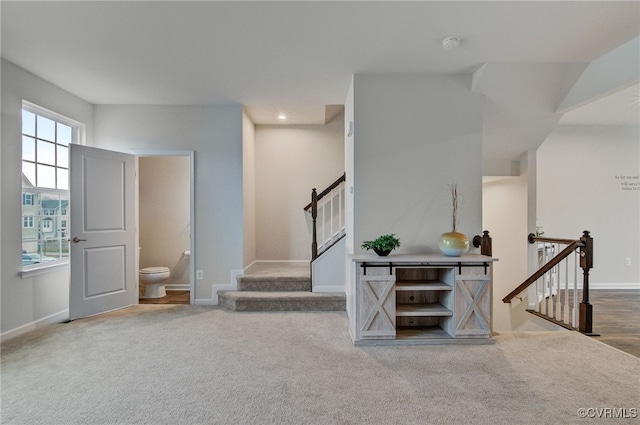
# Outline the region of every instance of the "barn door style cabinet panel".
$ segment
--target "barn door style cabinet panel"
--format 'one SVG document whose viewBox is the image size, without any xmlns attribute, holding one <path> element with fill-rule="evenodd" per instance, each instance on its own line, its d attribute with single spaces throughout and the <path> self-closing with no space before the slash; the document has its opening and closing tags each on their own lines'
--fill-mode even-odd
<svg viewBox="0 0 640 425">
<path fill-rule="evenodd" d="M 495 259 L 486 256 L 470 254 L 461 257 L 401 255 L 382 257 L 364 255 L 353 258 L 355 273 L 355 287 L 350 293 L 355 295 L 355 320 L 351 322 L 351 334 L 356 345 L 395 344 L 484 343 L 494 343 L 491 338 L 492 264 Z"/>
</svg>

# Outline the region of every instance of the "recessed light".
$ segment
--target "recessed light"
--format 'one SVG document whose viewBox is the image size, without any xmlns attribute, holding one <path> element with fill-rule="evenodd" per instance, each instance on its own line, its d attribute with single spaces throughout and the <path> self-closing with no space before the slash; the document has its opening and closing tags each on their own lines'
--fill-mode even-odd
<svg viewBox="0 0 640 425">
<path fill-rule="evenodd" d="M 285 116 L 287 115 L 281 114 L 278 117 L 278 119 L 282 120 L 286 120 L 287 117 Z"/>
</svg>

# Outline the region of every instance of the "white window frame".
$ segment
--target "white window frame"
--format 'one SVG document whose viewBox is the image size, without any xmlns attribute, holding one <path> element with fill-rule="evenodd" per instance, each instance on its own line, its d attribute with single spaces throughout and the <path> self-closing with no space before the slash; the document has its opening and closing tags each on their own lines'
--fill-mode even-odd
<svg viewBox="0 0 640 425">
<path fill-rule="evenodd" d="M 86 126 L 79 122 L 47 109 L 27 101 L 23 100 L 21 109 L 61 123 L 72 128 L 71 144 L 85 144 Z M 21 277 L 26 278 L 68 267 L 69 261 L 69 257 L 64 257 L 51 262 L 31 265 L 25 265 L 21 266 Z M 69 189 L 57 189 L 37 187 L 23 188 L 23 193 L 21 202 L 24 202 L 24 192 L 32 193 L 49 194 L 55 193 L 62 194 L 67 194 L 67 200 L 69 197 Z M 21 234 L 20 248 L 21 252 L 24 239 Z M 20 144 L 22 147 L 22 130 L 21 132 Z M 51 216 L 40 215 L 43 218 Z M 36 216 L 32 216 L 34 221 Z M 32 205 L 34 203 L 32 197 Z M 60 211 L 61 215 L 64 212 Z M 22 161 L 22 155 L 20 160 Z"/>
<path fill-rule="evenodd" d="M 21 227 L 30 229 L 34 228 L 34 224 L 35 220 L 33 215 L 23 215 L 23 226 Z"/>
<path fill-rule="evenodd" d="M 47 233 L 51 233 L 54 231 L 53 220 L 54 219 L 49 218 L 41 219 L 42 231 Z"/>
<path fill-rule="evenodd" d="M 32 194 L 26 193 L 23 192 L 22 197 L 22 205 L 34 205 L 33 196 Z"/>
</svg>

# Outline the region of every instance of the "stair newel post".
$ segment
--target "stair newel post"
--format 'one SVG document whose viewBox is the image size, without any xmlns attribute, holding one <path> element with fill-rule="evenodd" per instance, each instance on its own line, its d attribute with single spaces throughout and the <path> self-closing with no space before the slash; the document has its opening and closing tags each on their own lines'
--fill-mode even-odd
<svg viewBox="0 0 640 425">
<path fill-rule="evenodd" d="M 579 331 L 586 334 L 592 334 L 593 307 L 589 301 L 589 272 L 593 265 L 593 238 L 590 236 L 589 231 L 584 231 L 580 240 L 583 246 L 580 247 L 580 266 L 583 270 L 583 297 L 579 311 Z"/>
<path fill-rule="evenodd" d="M 312 261 L 318 256 L 317 251 L 318 250 L 317 245 L 317 231 L 316 227 L 317 215 L 317 199 L 318 197 L 316 188 L 313 187 L 311 197 L 311 206 L 312 228 Z"/>
<path fill-rule="evenodd" d="M 480 247 L 482 256 L 483 255 L 490 256 L 492 256 L 492 239 L 489 235 L 489 231 L 485 230 L 484 229 L 481 241 L 481 247 Z"/>
<path fill-rule="evenodd" d="M 489 235 L 489 231 L 485 230 L 482 236 L 478 235 L 474 236 L 472 242 L 474 247 L 480 248 L 481 255 L 492 256 L 492 239 Z"/>
</svg>

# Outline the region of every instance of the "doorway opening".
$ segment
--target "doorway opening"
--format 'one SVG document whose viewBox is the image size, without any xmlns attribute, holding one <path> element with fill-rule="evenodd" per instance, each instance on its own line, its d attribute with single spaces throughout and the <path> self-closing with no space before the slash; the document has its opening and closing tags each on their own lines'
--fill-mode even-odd
<svg viewBox="0 0 640 425">
<path fill-rule="evenodd" d="M 137 242 L 139 251 L 138 266 L 141 276 L 150 269 L 160 268 L 169 269 L 169 277 L 157 288 L 152 290 L 143 280 L 140 281 L 139 304 L 193 304 L 195 297 L 194 284 L 195 274 L 193 224 L 194 220 L 194 170 L 193 151 L 137 151 L 133 153 L 138 157 L 138 190 L 137 197 L 138 223 Z"/>
</svg>

